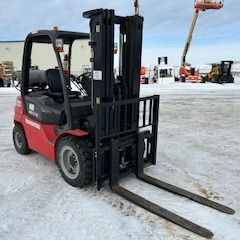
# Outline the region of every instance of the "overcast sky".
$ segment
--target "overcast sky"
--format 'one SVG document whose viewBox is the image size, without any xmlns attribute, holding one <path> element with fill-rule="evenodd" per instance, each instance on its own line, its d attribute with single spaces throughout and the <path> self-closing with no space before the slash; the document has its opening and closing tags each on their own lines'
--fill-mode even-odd
<svg viewBox="0 0 240 240">
<path fill-rule="evenodd" d="M 26 36 L 30 31 L 38 29 L 52 29 L 56 24 L 60 29 L 84 32 L 89 32 L 89 24 L 88 20 L 82 17 L 82 12 L 97 8 L 107 8 L 115 9 L 116 14 L 124 16 L 134 14 L 133 0 L 43 0 L 39 1 L 33 0 L 1 0 L 0 21 L 0 41 L 19 40 L 24 40 Z M 161 56 L 168 56 L 169 64 L 176 65 L 180 64 L 182 53 L 193 17 L 194 13 L 193 4 L 195 0 L 170 0 L 166 1 L 156 0 L 139 0 L 140 8 L 140 13 L 144 18 L 143 47 L 142 65 L 152 65 L 157 64 L 157 58 Z M 223 60 L 240 60 L 240 1 L 236 0 L 225 0 L 225 6 L 220 10 L 209 10 L 205 12 L 200 12 L 194 33 L 192 43 L 186 60 L 194 65 L 213 62 Z"/>
</svg>

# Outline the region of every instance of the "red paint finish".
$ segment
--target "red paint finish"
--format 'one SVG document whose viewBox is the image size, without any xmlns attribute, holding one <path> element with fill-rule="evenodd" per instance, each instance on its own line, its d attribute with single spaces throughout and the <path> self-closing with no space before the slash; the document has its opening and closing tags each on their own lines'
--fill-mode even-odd
<svg viewBox="0 0 240 240">
<path fill-rule="evenodd" d="M 14 121 L 15 123 L 18 122 L 20 123 L 22 120 L 21 121 L 23 113 L 23 108 L 21 96 L 18 96 L 16 99 L 16 101 L 14 113 Z"/>
<path fill-rule="evenodd" d="M 29 148 L 36 152 L 37 152 L 51 159 L 51 160 L 55 160 L 55 146 L 57 142 L 61 137 L 69 135 L 80 137 L 87 136 L 88 134 L 87 132 L 79 129 L 69 130 L 62 132 L 58 135 L 56 134 L 55 129 L 58 125 L 43 124 L 34 120 L 30 117 L 25 114 L 24 113 L 22 101 L 20 96 L 18 96 L 16 102 L 14 116 L 14 120 L 15 124 L 21 124 L 24 128 Z"/>
</svg>

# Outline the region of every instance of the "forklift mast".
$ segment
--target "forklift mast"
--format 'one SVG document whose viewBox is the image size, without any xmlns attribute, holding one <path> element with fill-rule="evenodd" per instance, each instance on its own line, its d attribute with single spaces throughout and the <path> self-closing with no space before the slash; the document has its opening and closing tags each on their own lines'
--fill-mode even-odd
<svg viewBox="0 0 240 240">
<path fill-rule="evenodd" d="M 95 119 L 95 126 L 94 137 L 95 141 L 94 180 L 96 187 L 100 190 L 102 181 L 106 178 L 110 179 L 110 187 L 117 183 L 119 174 L 126 173 L 136 172 L 138 167 L 137 163 L 140 158 L 143 162 L 144 148 L 144 140 L 146 143 L 146 157 L 145 161 L 155 165 L 156 159 L 157 125 L 158 121 L 158 114 L 159 96 L 154 96 L 146 98 L 139 98 L 140 84 L 141 53 L 142 49 L 142 37 L 143 17 L 137 15 L 124 17 L 114 15 L 114 10 L 102 9 L 98 9 L 82 13 L 85 18 L 90 18 L 90 43 L 92 50 L 92 58 L 91 58 L 93 74 L 92 75 L 92 102 Z M 114 76 L 114 38 L 116 29 L 119 29 L 119 76 Z M 141 125 L 139 125 L 139 108 L 143 108 L 143 120 Z M 140 129 L 150 127 L 151 131 L 140 131 Z M 145 120 L 148 115 L 148 121 Z"/>
<path fill-rule="evenodd" d="M 110 187 L 114 192 L 141 207 L 157 215 L 173 222 L 202 236 L 210 238 L 214 235 L 212 232 L 163 208 L 132 192 L 126 189 L 119 184 L 119 178 L 134 173 L 138 179 L 152 185 L 166 190 L 219 210 L 232 214 L 234 210 L 177 187 L 164 182 L 144 174 L 144 167 L 156 164 L 156 154 L 158 129 L 159 99 L 158 95 L 140 98 L 139 94 L 140 88 L 140 78 L 143 18 L 137 15 L 126 17 L 115 16 L 113 10 L 107 10 L 99 9 L 83 13 L 83 17 L 90 18 L 90 27 L 92 54 L 93 83 L 92 88 L 93 110 L 95 119 L 93 169 L 93 180 L 97 189 L 100 189 L 104 180 L 107 179 Z M 114 77 L 114 33 L 117 24 L 119 27 L 119 75 Z"/>
<path fill-rule="evenodd" d="M 91 19 L 90 23 L 91 39 L 90 46 L 91 44 L 93 56 L 91 60 L 93 65 L 93 94 L 94 104 L 105 102 L 110 102 L 118 100 L 123 100 L 137 98 L 139 97 L 139 90 L 140 86 L 139 82 L 140 76 L 141 59 L 142 39 L 142 35 L 143 17 L 135 15 L 136 16 L 125 17 L 115 16 L 114 11 L 115 10 L 99 9 L 91 11 L 85 12 L 84 11 L 83 16 Z M 119 75 L 115 81 L 114 72 L 114 41 L 115 25 L 119 25 L 120 35 L 120 40 Z"/>
</svg>

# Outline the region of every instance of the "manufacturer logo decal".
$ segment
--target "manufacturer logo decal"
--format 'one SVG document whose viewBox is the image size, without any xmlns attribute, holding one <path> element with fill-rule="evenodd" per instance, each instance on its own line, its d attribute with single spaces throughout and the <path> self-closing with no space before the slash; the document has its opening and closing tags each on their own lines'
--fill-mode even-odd
<svg viewBox="0 0 240 240">
<path fill-rule="evenodd" d="M 26 124 L 27 124 L 39 130 L 40 130 L 40 124 L 37 123 L 30 120 L 26 118 L 25 119 Z"/>
</svg>

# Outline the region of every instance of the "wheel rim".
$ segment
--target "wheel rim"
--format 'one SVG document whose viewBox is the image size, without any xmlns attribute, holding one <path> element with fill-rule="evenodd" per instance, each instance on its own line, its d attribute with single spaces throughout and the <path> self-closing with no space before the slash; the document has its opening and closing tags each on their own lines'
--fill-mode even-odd
<svg viewBox="0 0 240 240">
<path fill-rule="evenodd" d="M 79 176 L 80 170 L 79 160 L 76 153 L 71 147 L 67 146 L 66 146 L 62 148 L 60 152 L 60 157 L 59 161 L 63 171 L 66 176 L 71 179 L 75 179 Z"/>
<path fill-rule="evenodd" d="M 16 145 L 19 149 L 22 148 L 23 144 L 23 140 L 20 133 L 18 131 L 15 135 L 15 143 Z"/>
</svg>

